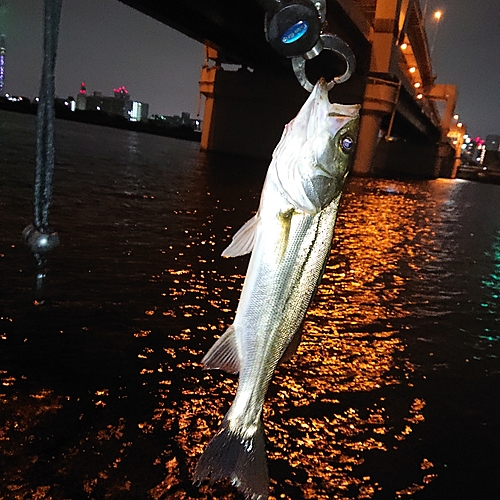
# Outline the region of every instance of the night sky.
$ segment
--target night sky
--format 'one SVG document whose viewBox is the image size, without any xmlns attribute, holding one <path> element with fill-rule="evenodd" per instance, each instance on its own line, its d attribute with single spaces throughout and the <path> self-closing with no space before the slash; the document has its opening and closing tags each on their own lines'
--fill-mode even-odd
<svg viewBox="0 0 500 500">
<path fill-rule="evenodd" d="M 59 97 L 76 96 L 81 82 L 86 82 L 88 92 L 98 91 L 111 96 L 114 88 L 125 84 L 133 99 L 150 103 L 150 114 L 179 114 L 184 110 L 196 116 L 198 105 L 198 81 L 205 54 L 202 45 L 115 0 L 63 0 L 56 79 L 56 92 Z M 456 111 L 472 136 L 500 133 L 500 2 L 496 0 L 427 0 L 429 42 L 433 47 L 433 65 L 438 83 L 455 83 L 458 87 L 459 99 Z M 8 7 L 2 22 L 6 36 L 6 92 L 33 97 L 38 93 L 40 75 L 43 21 L 43 0 L 2 0 Z M 437 27 L 430 14 L 437 8 L 443 9 L 443 16 Z M 421 0 L 422 8 L 426 0 Z"/>
</svg>

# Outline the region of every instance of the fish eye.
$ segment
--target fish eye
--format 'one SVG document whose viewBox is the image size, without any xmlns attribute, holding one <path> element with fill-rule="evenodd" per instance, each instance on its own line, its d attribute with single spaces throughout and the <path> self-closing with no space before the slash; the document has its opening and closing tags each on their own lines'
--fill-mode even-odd
<svg viewBox="0 0 500 500">
<path fill-rule="evenodd" d="M 341 140 L 340 145 L 343 152 L 347 154 L 351 152 L 353 150 L 354 146 L 354 140 L 349 136 L 344 136 Z"/>
</svg>

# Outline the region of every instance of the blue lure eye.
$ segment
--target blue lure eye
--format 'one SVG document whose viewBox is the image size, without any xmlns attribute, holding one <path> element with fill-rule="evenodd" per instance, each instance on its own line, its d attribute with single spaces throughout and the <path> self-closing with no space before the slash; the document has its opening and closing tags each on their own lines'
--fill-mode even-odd
<svg viewBox="0 0 500 500">
<path fill-rule="evenodd" d="M 296 41 L 306 34 L 308 27 L 308 22 L 300 20 L 296 23 L 287 29 L 280 39 L 283 44 L 290 44 Z"/>
<path fill-rule="evenodd" d="M 354 142 L 352 138 L 348 136 L 345 137 L 341 139 L 341 148 L 344 153 L 348 153 L 352 151 L 354 144 Z"/>
</svg>

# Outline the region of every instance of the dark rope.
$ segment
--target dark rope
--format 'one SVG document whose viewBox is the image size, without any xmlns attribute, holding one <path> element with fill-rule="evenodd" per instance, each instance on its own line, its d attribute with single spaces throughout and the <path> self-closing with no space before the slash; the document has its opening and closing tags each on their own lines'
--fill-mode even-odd
<svg viewBox="0 0 500 500">
<path fill-rule="evenodd" d="M 54 167 L 54 123 L 55 115 L 54 104 L 55 82 L 55 67 L 59 27 L 62 4 L 62 0 L 45 0 L 44 33 L 44 46 L 42 72 L 39 97 L 37 119 L 36 152 L 36 164 L 34 194 L 34 222 L 25 228 L 23 232 L 26 242 L 34 254 L 38 265 L 37 290 L 41 287 L 45 273 L 43 269 L 45 262 L 45 254 L 59 244 L 58 234 L 50 229 L 48 221 L 49 210 L 52 198 L 52 182 Z"/>
<path fill-rule="evenodd" d="M 34 220 L 35 226 L 44 229 L 48 228 L 48 215 L 52 192 L 52 180 L 54 165 L 54 123 L 55 113 L 54 109 L 55 75 L 56 52 L 62 0 L 45 0 L 45 9 L 44 56 L 38 108 L 37 147 L 37 164 L 35 184 L 35 201 Z"/>
</svg>

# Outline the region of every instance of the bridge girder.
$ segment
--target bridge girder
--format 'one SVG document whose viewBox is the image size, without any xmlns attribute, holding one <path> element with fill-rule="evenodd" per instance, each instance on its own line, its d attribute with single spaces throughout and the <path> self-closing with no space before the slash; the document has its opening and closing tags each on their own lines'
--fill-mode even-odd
<svg viewBox="0 0 500 500">
<path fill-rule="evenodd" d="M 365 154 L 358 149 L 358 156 L 369 165 L 380 134 L 381 126 L 389 121 L 388 139 L 391 133 L 401 134 L 403 141 L 424 140 L 433 145 L 440 134 L 439 118 L 433 100 L 429 98 L 434 82 L 427 41 L 419 0 L 327 0 L 327 30 L 341 37 L 350 45 L 357 59 L 357 69 L 347 85 L 334 86 L 331 98 L 337 102 L 346 103 L 363 102 L 361 132 L 366 134 L 362 141 L 366 146 Z M 161 2 L 154 0 L 118 0 L 168 25 L 216 50 L 218 63 L 234 63 L 263 72 L 276 80 L 294 79 L 289 60 L 278 55 L 265 39 L 264 22 L 265 13 L 258 0 L 189 0 Z M 324 51 L 320 56 L 308 62 L 306 69 L 311 81 L 321 75 L 329 79 L 343 73 L 342 61 L 336 60 L 331 52 Z M 285 85 L 287 92 L 295 93 L 291 86 Z M 423 91 L 419 96 L 415 84 Z"/>
</svg>

